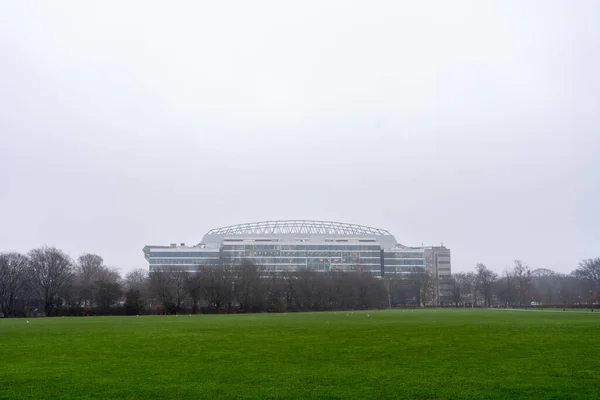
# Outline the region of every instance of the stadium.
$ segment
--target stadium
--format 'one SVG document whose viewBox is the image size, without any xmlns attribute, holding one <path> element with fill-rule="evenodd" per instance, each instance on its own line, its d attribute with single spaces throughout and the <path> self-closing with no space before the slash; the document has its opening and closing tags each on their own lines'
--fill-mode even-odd
<svg viewBox="0 0 600 400">
<path fill-rule="evenodd" d="M 443 280 L 451 275 L 450 250 L 444 246 L 410 247 L 399 244 L 391 233 L 383 229 L 341 222 L 305 220 L 281 220 L 256 222 L 227 226 L 209 230 L 198 245 L 189 246 L 173 243 L 167 246 L 145 246 L 143 251 L 151 272 L 174 267 L 182 270 L 195 271 L 199 265 L 216 266 L 238 263 L 247 260 L 275 272 L 281 272 L 305 269 L 324 272 L 333 271 L 351 271 L 359 268 L 371 272 L 374 276 L 399 275 L 428 271 L 436 280 Z"/>
</svg>

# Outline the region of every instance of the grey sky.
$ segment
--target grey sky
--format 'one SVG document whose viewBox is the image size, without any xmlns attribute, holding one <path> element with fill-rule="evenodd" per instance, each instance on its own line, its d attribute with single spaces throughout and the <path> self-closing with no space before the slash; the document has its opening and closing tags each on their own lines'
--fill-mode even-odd
<svg viewBox="0 0 600 400">
<path fill-rule="evenodd" d="M 453 271 L 471 270 L 478 261 L 499 272 L 519 258 L 531 265 L 569 272 L 583 258 L 600 256 L 600 158 L 600 3 L 596 1 L 541 1 L 271 2 L 116 2 L 0 2 L 0 250 L 25 251 L 44 244 L 56 245 L 75 257 L 84 252 L 95 252 L 123 271 L 146 266 L 141 249 L 146 244 L 197 243 L 208 229 L 236 223 L 274 219 L 320 219 L 365 224 L 390 230 L 403 245 L 445 244 L 453 250 Z"/>
</svg>

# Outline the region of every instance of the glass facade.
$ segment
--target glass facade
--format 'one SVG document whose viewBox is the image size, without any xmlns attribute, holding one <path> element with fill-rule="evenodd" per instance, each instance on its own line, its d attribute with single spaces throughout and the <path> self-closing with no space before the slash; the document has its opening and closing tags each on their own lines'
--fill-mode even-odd
<svg viewBox="0 0 600 400">
<path fill-rule="evenodd" d="M 450 252 L 445 248 L 414 248 L 401 246 L 388 231 L 359 225 L 327 221 L 293 220 L 266 221 L 228 226 L 210 230 L 203 238 L 201 243 L 195 246 L 189 246 L 173 244 L 169 246 L 146 246 L 143 250 L 151 271 L 171 266 L 184 270 L 194 271 L 199 265 L 211 265 L 222 266 L 241 263 L 242 260 L 248 260 L 271 271 L 280 272 L 306 269 L 325 272 L 336 271 L 366 270 L 377 276 L 388 274 L 408 274 L 419 271 L 431 271 L 435 277 L 439 273 L 450 274 Z"/>
<path fill-rule="evenodd" d="M 406 274 L 416 272 L 425 272 L 425 254 L 423 250 L 392 249 L 384 251 L 384 275 L 397 274 Z"/>
<path fill-rule="evenodd" d="M 369 243 L 276 243 L 255 242 L 238 243 L 224 242 L 218 249 L 188 248 L 179 248 L 171 250 L 159 249 L 149 251 L 147 255 L 150 271 L 157 270 L 169 266 L 174 266 L 184 270 L 192 271 L 201 265 L 215 265 L 238 264 L 243 260 L 248 260 L 271 271 L 278 272 L 292 271 L 305 268 L 311 270 L 324 272 L 337 271 L 351 271 L 359 268 L 370 272 L 375 276 L 381 276 L 387 274 L 405 274 L 425 270 L 425 258 L 423 250 L 392 249 L 384 250 L 379 244 Z"/>
<path fill-rule="evenodd" d="M 221 258 L 233 263 L 240 262 L 244 259 L 251 261 L 272 271 L 280 272 L 302 268 L 323 272 L 345 270 L 352 270 L 360 267 L 368 270 L 375 275 L 381 275 L 381 246 L 371 243 L 342 244 L 335 243 L 313 244 L 292 244 L 288 243 L 276 244 L 261 244 L 253 243 L 223 244 L 221 248 Z"/>
<path fill-rule="evenodd" d="M 150 272 L 158 270 L 167 267 L 175 267 L 180 270 L 189 271 L 195 271 L 199 265 L 221 265 L 219 250 L 209 251 L 205 249 L 183 248 L 169 251 L 164 249 L 156 249 L 156 251 L 148 251 L 147 258 Z"/>
</svg>

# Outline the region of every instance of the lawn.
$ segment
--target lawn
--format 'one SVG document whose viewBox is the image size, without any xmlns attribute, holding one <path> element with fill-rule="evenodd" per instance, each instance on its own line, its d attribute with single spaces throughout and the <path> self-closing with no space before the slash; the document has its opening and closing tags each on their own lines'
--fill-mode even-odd
<svg viewBox="0 0 600 400">
<path fill-rule="evenodd" d="M 520 398 L 543 399 L 600 399 L 600 313 L 530 312 L 491 310 L 400 310 L 283 314 L 113 317 L 84 317 L 31 319 L 28 325 L 24 319 L 0 320 L 0 399 L 63 399 L 88 398 L 167 399 L 264 398 L 329 399 L 344 398 L 497 399 Z"/>
</svg>

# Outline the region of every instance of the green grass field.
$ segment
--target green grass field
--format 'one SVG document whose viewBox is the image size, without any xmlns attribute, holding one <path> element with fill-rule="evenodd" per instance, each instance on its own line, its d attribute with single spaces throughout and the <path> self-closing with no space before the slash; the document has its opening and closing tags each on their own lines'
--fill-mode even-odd
<svg viewBox="0 0 600 400">
<path fill-rule="evenodd" d="M 520 398 L 543 399 L 600 399 L 600 313 L 468 310 L 390 310 L 348 313 L 344 312 L 285 314 L 55 318 L 31 319 L 28 325 L 24 319 L 0 320 L 0 399 L 59 399 L 92 398 L 164 399 L 265 398 L 327 399 L 346 398 L 497 399 Z"/>
</svg>

